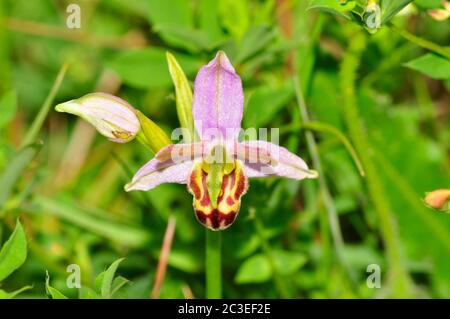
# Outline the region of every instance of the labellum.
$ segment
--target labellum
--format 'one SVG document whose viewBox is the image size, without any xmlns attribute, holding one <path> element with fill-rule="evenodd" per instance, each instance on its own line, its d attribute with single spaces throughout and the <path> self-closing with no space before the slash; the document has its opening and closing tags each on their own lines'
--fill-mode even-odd
<svg viewBox="0 0 450 319">
<path fill-rule="evenodd" d="M 235 160 L 230 171 L 224 170 L 218 174 L 218 182 L 212 188 L 207 185 L 212 183 L 209 181 L 214 178 L 214 171 L 207 166 L 217 165 L 216 163 L 209 165 L 204 162 L 200 162 L 196 163 L 189 177 L 188 186 L 189 191 L 194 195 L 193 204 L 194 210 L 198 221 L 206 227 L 212 230 L 222 230 L 228 228 L 235 220 L 239 212 L 241 200 L 248 188 L 248 180 L 244 172 L 243 165 L 239 160 Z M 219 188 L 219 192 L 214 192 L 215 188 Z"/>
</svg>

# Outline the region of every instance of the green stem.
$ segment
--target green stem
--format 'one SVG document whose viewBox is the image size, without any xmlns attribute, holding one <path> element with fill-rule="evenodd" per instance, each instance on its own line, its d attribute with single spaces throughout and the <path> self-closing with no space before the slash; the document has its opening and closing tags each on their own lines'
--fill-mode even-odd
<svg viewBox="0 0 450 319">
<path fill-rule="evenodd" d="M 56 95 L 64 78 L 66 72 L 69 64 L 63 64 L 59 71 L 55 81 L 44 103 L 40 109 L 30 128 L 27 132 L 25 137 L 22 143 L 21 147 L 28 145 L 36 141 L 37 137 L 42 126 L 47 116 L 54 101 Z"/>
<path fill-rule="evenodd" d="M 356 75 L 362 53 L 365 49 L 366 45 L 366 39 L 362 33 L 358 32 L 352 36 L 348 50 L 345 54 L 341 66 L 340 75 L 341 91 L 343 95 L 343 107 L 344 115 L 349 132 L 358 153 L 365 168 L 366 173 L 368 190 L 378 217 L 380 230 L 383 242 L 386 248 L 386 254 L 392 286 L 392 295 L 396 297 L 404 297 L 410 295 L 410 283 L 408 274 L 403 265 L 399 240 L 396 227 L 387 201 L 382 182 L 372 158 L 371 146 L 369 142 L 368 137 L 360 122 L 360 117 L 355 94 L 355 87 Z"/>
<path fill-rule="evenodd" d="M 313 161 L 314 169 L 318 171 L 319 175 L 318 177 L 320 190 L 326 209 L 331 235 L 333 239 L 336 255 L 340 263 L 346 272 L 350 284 L 354 284 L 355 280 L 350 267 L 346 261 L 344 253 L 344 249 L 345 247 L 340 227 L 340 224 L 337 212 L 327 184 L 318 151 L 314 136 L 310 131 L 305 132 L 308 149 Z M 300 110 L 303 122 L 302 125 L 304 126 L 309 123 L 309 116 L 304 99 L 298 78 L 294 78 L 294 87 L 296 92 L 297 100 Z"/>
<path fill-rule="evenodd" d="M 343 145 L 346 149 L 353 160 L 361 176 L 365 176 L 364 169 L 360 160 L 355 150 L 351 144 L 348 138 L 338 129 L 331 125 L 325 123 L 314 121 L 307 122 L 301 123 L 295 125 L 291 125 L 280 128 L 280 134 L 286 131 L 290 131 L 303 129 L 316 131 L 322 133 L 329 133 L 334 135 Z"/>
<path fill-rule="evenodd" d="M 442 150 L 448 151 L 450 147 L 450 143 L 448 143 L 446 139 L 445 134 L 441 134 L 442 128 L 439 121 L 437 119 L 437 108 L 435 108 L 434 103 L 431 96 L 426 83 L 423 76 L 419 74 L 415 74 L 412 82 L 414 89 L 416 95 L 417 105 L 421 114 L 421 118 L 425 125 L 429 128 L 433 135 L 433 137 L 438 143 Z M 450 158 L 447 157 L 444 165 L 448 171 L 450 168 Z"/>
<path fill-rule="evenodd" d="M 206 232 L 206 291 L 206 297 L 210 299 L 218 299 L 222 298 L 222 289 L 221 266 L 221 232 L 215 232 L 207 229 Z"/>
<path fill-rule="evenodd" d="M 391 23 L 389 25 L 390 29 L 397 33 L 404 38 L 409 41 L 419 46 L 434 52 L 443 56 L 449 59 L 450 59 L 450 50 L 447 49 L 435 43 L 425 39 L 419 37 L 405 30 L 398 27 Z"/>
</svg>

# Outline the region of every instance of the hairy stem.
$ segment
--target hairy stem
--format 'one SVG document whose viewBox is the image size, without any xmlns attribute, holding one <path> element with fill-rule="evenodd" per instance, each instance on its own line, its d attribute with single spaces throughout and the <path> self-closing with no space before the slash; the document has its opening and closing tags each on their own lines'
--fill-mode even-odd
<svg viewBox="0 0 450 319">
<path fill-rule="evenodd" d="M 321 161 L 314 136 L 310 131 L 305 132 L 306 140 L 309 152 L 311 155 L 314 167 L 319 173 L 319 184 L 320 190 L 326 209 L 330 230 L 334 245 L 337 258 L 347 273 L 350 284 L 355 282 L 350 268 L 345 259 L 344 252 L 344 243 L 341 231 L 338 215 L 326 181 L 322 167 Z M 294 78 L 294 84 L 297 97 L 297 102 L 299 106 L 303 122 L 302 125 L 306 125 L 309 121 L 309 117 L 298 78 Z"/>
<path fill-rule="evenodd" d="M 392 285 L 391 293 L 393 297 L 407 297 L 410 293 L 410 286 L 409 277 L 403 265 L 401 254 L 400 244 L 394 219 L 392 217 L 389 205 L 376 167 L 372 159 L 371 146 L 366 133 L 360 122 L 360 117 L 355 94 L 355 87 L 356 75 L 360 61 L 361 56 L 366 46 L 366 38 L 359 30 L 352 36 L 348 50 L 345 54 L 341 65 L 340 78 L 341 89 L 343 96 L 343 108 L 345 120 L 352 140 L 359 154 L 366 172 L 368 191 L 378 217 L 380 231 L 386 251 L 386 255 L 389 267 L 388 271 Z"/>
<path fill-rule="evenodd" d="M 447 49 L 435 43 L 425 39 L 419 37 L 405 30 L 398 27 L 393 24 L 389 24 L 390 29 L 397 33 L 404 38 L 409 41 L 419 46 L 434 52 L 447 58 L 450 59 L 450 50 Z"/>
</svg>

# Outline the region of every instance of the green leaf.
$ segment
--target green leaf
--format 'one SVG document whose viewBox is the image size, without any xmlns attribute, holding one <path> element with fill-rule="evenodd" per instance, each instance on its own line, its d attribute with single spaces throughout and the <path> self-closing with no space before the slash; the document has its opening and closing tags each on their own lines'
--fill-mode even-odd
<svg viewBox="0 0 450 319">
<path fill-rule="evenodd" d="M 233 59 L 233 63 L 238 64 L 242 62 L 248 58 L 254 55 L 259 51 L 263 49 L 274 40 L 276 34 L 274 30 L 266 26 L 258 26 L 249 29 L 245 34 L 239 44 L 238 51 L 235 59 Z"/>
<path fill-rule="evenodd" d="M 301 267 L 305 265 L 307 258 L 303 255 L 297 252 L 294 252 L 282 250 L 273 250 L 272 252 L 274 260 L 275 266 L 277 272 L 283 275 L 291 275 L 298 271 Z"/>
<path fill-rule="evenodd" d="M 247 0 L 219 0 L 219 7 L 221 19 L 223 26 L 227 29 L 229 33 L 233 35 L 236 39 L 240 40 L 245 33 L 246 33 L 249 26 L 249 16 L 248 5 Z"/>
<path fill-rule="evenodd" d="M 174 84 L 176 96 L 176 107 L 179 120 L 181 127 L 188 129 L 189 136 L 184 136 L 184 142 L 190 142 L 194 140 L 195 134 L 194 124 L 192 112 L 192 105 L 193 95 L 192 90 L 186 77 L 181 67 L 174 56 L 170 53 L 168 51 L 166 55 L 170 73 Z"/>
<path fill-rule="evenodd" d="M 220 42 L 224 37 L 224 35 L 220 25 L 219 13 L 219 9 L 215 1 L 207 0 L 199 0 L 199 21 L 201 29 L 205 34 L 210 44 L 213 45 Z"/>
<path fill-rule="evenodd" d="M 50 279 L 48 271 L 46 271 L 46 279 L 45 286 L 46 292 L 51 298 L 52 299 L 68 299 L 68 297 L 67 297 L 58 290 L 55 288 L 51 287 L 49 281 Z"/>
<path fill-rule="evenodd" d="M 336 0 L 311 0 L 308 9 L 316 9 L 328 12 L 339 16 L 352 21 L 352 17 L 350 11 L 354 9 L 356 5 L 356 1 L 348 1 L 343 4 Z"/>
<path fill-rule="evenodd" d="M 190 252 L 184 250 L 176 249 L 172 249 L 169 256 L 168 261 L 168 265 L 175 268 L 187 273 L 199 273 L 202 269 L 202 265 L 198 257 Z M 160 252 L 156 250 L 153 255 L 158 258 Z"/>
<path fill-rule="evenodd" d="M 102 298 L 108 299 L 112 297 L 113 293 L 113 282 L 115 274 L 119 265 L 124 259 L 125 258 L 120 258 L 111 264 L 111 265 L 104 273 L 102 277 L 100 289 Z"/>
<path fill-rule="evenodd" d="M 119 54 L 107 64 L 123 79 L 126 84 L 134 87 L 143 89 L 154 88 L 163 88 L 168 87 L 172 83 L 171 78 L 166 66 L 166 51 L 158 48 L 147 48 L 128 51 Z M 193 74 L 200 67 L 201 63 L 196 59 L 185 55 L 177 54 L 178 61 L 188 75 Z"/>
<path fill-rule="evenodd" d="M 254 283 L 259 283 L 267 281 L 271 278 L 272 274 L 272 269 L 270 263 L 268 259 L 265 255 L 259 254 L 251 257 L 247 259 L 243 262 L 239 268 L 235 277 L 235 282 L 239 284 Z"/>
<path fill-rule="evenodd" d="M 378 252 L 372 248 L 364 245 L 352 245 L 346 244 L 343 251 L 345 258 L 347 262 L 352 268 L 352 269 L 365 270 L 369 264 L 374 264 L 383 265 L 383 261 L 382 257 L 378 253 Z"/>
<path fill-rule="evenodd" d="M 403 64 L 407 67 L 420 72 L 432 78 L 441 80 L 445 80 L 450 79 L 450 62 L 448 59 L 444 58 L 432 53 L 428 53 L 418 58 L 408 62 L 409 63 Z"/>
<path fill-rule="evenodd" d="M 121 276 L 119 276 L 115 278 L 112 284 L 112 287 L 111 296 L 114 296 L 125 284 L 129 283 L 129 280 Z"/>
<path fill-rule="evenodd" d="M 23 264 L 26 259 L 27 253 L 27 246 L 26 237 L 22 227 L 18 219 L 17 221 L 15 229 L 9 238 L 0 251 L 0 281 L 2 281 Z"/>
<path fill-rule="evenodd" d="M 0 98 L 0 128 L 4 127 L 7 124 L 12 120 L 16 112 L 17 106 L 17 95 L 16 91 L 12 90 L 7 92 Z"/>
<path fill-rule="evenodd" d="M 34 287 L 30 286 L 26 286 L 19 289 L 9 293 L 5 291 L 0 289 L 0 299 L 12 299 L 21 293 Z"/>
<path fill-rule="evenodd" d="M 270 85 L 259 87 L 250 95 L 247 107 L 244 113 L 244 126 L 247 128 L 253 127 L 255 128 L 264 127 L 273 120 L 276 113 L 292 99 L 294 93 L 293 88 L 290 82 L 287 82 L 287 84 L 280 87 L 274 87 L 274 85 Z"/>
<path fill-rule="evenodd" d="M 275 9 L 276 4 L 276 0 L 267 0 L 252 8 L 253 18 L 254 19 L 253 24 L 256 25 L 273 24 L 274 19 L 276 18 L 273 13 Z"/>
<path fill-rule="evenodd" d="M 0 183 L 1 187 L 0 198 L 0 210 L 1 210 L 10 196 L 17 181 L 30 162 L 35 156 L 40 149 L 42 145 L 34 144 L 26 147 L 17 152 L 10 160 L 8 165 L 5 170 L 0 176 Z"/>
<path fill-rule="evenodd" d="M 149 17 L 150 21 L 157 30 L 161 26 L 167 26 L 184 28 L 193 26 L 193 21 L 192 12 L 189 7 L 189 0 L 174 0 L 168 1 L 152 0 L 148 0 L 149 12 Z"/>
<path fill-rule="evenodd" d="M 195 51 L 197 50 L 197 46 L 177 35 L 177 30 L 185 30 L 187 35 L 191 31 L 195 31 L 193 21 L 193 13 L 190 7 L 190 0 L 173 0 L 169 1 L 153 0 L 148 0 L 149 11 L 148 12 L 150 21 L 154 30 L 159 33 L 162 38 L 169 44 Z"/>
<path fill-rule="evenodd" d="M 192 29 L 188 29 L 169 27 L 161 27 L 160 30 L 162 32 L 167 36 L 171 36 L 171 39 L 175 40 L 180 43 L 183 43 L 183 46 L 188 50 L 196 53 L 201 50 L 210 50 L 215 44 L 208 41 L 208 37 L 204 30 Z"/>
<path fill-rule="evenodd" d="M 135 247 L 147 244 L 149 240 L 149 234 L 143 229 L 133 226 L 121 223 L 113 222 L 103 219 L 100 217 L 89 213 L 74 205 L 70 202 L 66 203 L 62 201 L 43 197 L 36 197 L 34 203 L 37 204 L 38 208 L 47 215 L 54 216 L 65 220 L 78 226 L 88 230 L 96 234 L 107 238 L 123 245 Z"/>
<path fill-rule="evenodd" d="M 414 0 L 382 0 L 381 7 L 381 23 L 383 24 L 390 20 L 391 19 L 399 12 L 410 3 Z"/>
<path fill-rule="evenodd" d="M 95 286 L 95 290 L 100 292 L 101 290 L 102 282 L 103 282 L 106 270 L 97 275 L 95 279 L 94 286 Z"/>
<path fill-rule="evenodd" d="M 100 299 L 100 296 L 93 288 L 85 286 L 81 286 L 81 287 L 79 290 L 79 299 Z"/>
</svg>

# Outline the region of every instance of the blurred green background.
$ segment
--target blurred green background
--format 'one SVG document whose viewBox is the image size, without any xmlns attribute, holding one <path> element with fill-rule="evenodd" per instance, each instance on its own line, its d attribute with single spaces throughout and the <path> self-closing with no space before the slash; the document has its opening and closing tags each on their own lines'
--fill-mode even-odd
<svg viewBox="0 0 450 319">
<path fill-rule="evenodd" d="M 44 287 L 48 269 L 51 286 L 70 298 L 94 296 L 103 279 L 98 276 L 117 259 L 125 257 L 117 269 L 113 297 L 150 298 L 163 239 L 169 217 L 177 220 L 167 271 L 157 298 L 201 298 L 205 296 L 204 263 L 205 229 L 196 221 L 192 208 L 192 198 L 183 185 L 162 185 L 151 191 L 126 193 L 122 188 L 136 170 L 153 156 L 136 142 L 121 145 L 111 143 L 78 118 L 53 111 L 55 104 L 100 90 L 120 96 L 158 123 L 168 134 L 178 126 L 173 88 L 164 52 L 173 52 L 191 82 L 200 66 L 213 58 L 219 48 L 225 51 L 243 80 L 246 100 L 243 127 L 281 128 L 280 144 L 301 156 L 315 170 L 314 153 L 320 157 L 322 180 L 297 181 L 274 178 L 250 181 L 250 189 L 242 200 L 241 211 L 234 225 L 222 233 L 223 295 L 227 298 L 317 298 L 450 297 L 450 215 L 427 208 L 421 200 L 427 191 L 449 186 L 449 141 L 450 81 L 449 60 L 426 66 L 407 63 L 428 52 L 384 26 L 373 35 L 351 21 L 311 9 L 307 0 L 170 0 L 84 0 L 0 0 L 0 244 L 5 244 L 19 219 L 25 231 L 28 253 L 25 263 L 0 283 L 0 291 L 10 292 L 31 284 L 18 298 L 56 297 Z M 434 21 L 426 11 L 441 5 L 440 1 L 416 1 L 391 20 L 400 28 L 446 47 L 450 44 L 449 21 Z M 311 120 L 339 129 L 356 148 L 367 174 L 363 178 L 336 134 L 315 130 L 316 153 L 308 147 L 298 105 L 293 78 L 298 76 Z M 22 146 L 64 62 L 69 67 L 35 144 Z M 81 29 L 68 29 L 66 7 L 73 2 L 81 7 Z M 68 264 L 80 265 L 83 289 L 67 288 Z M 366 284 L 368 264 L 381 266 L 381 289 L 370 289 Z"/>
</svg>

